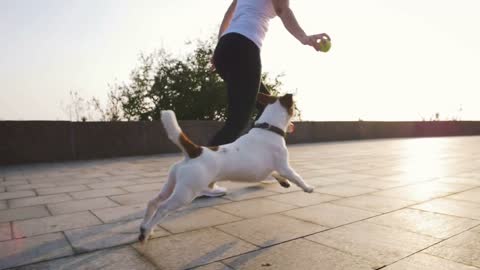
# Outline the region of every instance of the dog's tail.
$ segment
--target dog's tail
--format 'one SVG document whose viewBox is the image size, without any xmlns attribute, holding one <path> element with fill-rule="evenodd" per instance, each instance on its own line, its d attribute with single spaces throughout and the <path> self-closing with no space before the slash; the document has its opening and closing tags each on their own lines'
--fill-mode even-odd
<svg viewBox="0 0 480 270">
<path fill-rule="evenodd" d="M 195 158 L 201 155 L 202 151 L 202 147 L 199 146 L 192 142 L 183 132 L 178 124 L 176 117 L 174 112 L 170 110 L 162 110 L 161 113 L 161 120 L 166 131 L 168 138 L 180 148 L 185 155 L 191 158 Z"/>
</svg>

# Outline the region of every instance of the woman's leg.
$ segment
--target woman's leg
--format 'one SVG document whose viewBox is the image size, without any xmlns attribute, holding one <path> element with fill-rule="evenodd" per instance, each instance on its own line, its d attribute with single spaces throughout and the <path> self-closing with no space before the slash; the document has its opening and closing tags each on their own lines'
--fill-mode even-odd
<svg viewBox="0 0 480 270">
<path fill-rule="evenodd" d="M 218 73 L 226 83 L 227 89 L 227 108 L 225 125 L 217 133 L 210 142 L 210 146 L 216 146 L 230 143 L 236 140 L 248 123 L 252 112 L 255 106 L 257 94 L 259 89 L 261 72 L 261 65 L 259 49 L 254 43 L 245 37 L 238 34 L 227 34 L 221 38 L 215 50 L 214 59 L 216 69 Z M 202 194 L 211 197 L 221 196 L 226 193 L 226 189 L 218 186 L 212 183 L 207 190 L 203 191 Z"/>
<path fill-rule="evenodd" d="M 219 74 L 224 80 L 226 84 L 228 93 L 227 94 L 228 102 L 225 126 L 214 136 L 209 145 L 220 145 L 230 143 L 236 140 L 247 125 L 249 121 L 252 112 L 255 107 L 257 94 L 260 86 L 261 70 L 261 64 L 259 50 L 253 42 L 242 36 L 237 34 L 228 37 L 224 36 L 225 40 L 221 40 L 215 52 L 215 65 Z"/>
</svg>

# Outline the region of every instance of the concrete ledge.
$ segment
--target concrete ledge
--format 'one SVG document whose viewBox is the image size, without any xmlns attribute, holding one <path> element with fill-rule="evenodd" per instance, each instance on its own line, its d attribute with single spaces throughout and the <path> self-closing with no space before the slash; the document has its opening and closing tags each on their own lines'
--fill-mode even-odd
<svg viewBox="0 0 480 270">
<path fill-rule="evenodd" d="M 0 121 L 0 165 L 90 159 L 178 152 L 178 148 L 168 140 L 160 122 L 87 122 L 49 121 Z M 480 135 L 480 121 L 449 121 L 427 122 L 372 122 L 358 121 L 356 122 L 297 122 L 295 133 L 290 135 L 287 139 L 288 144 L 330 141 L 388 138 Z M 180 121 L 181 128 L 198 144 L 204 145 L 223 124 L 213 121 Z"/>
<path fill-rule="evenodd" d="M 74 152 L 72 148 L 72 134 L 71 129 L 72 123 L 64 121 L 0 121 L 0 164 L 8 164 L 23 163 L 38 162 L 62 160 L 69 160 L 74 158 Z"/>
</svg>

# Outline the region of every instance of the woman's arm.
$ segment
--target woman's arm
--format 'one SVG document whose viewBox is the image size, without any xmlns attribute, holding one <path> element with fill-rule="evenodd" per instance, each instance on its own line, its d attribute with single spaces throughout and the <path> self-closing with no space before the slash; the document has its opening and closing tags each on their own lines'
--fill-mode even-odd
<svg viewBox="0 0 480 270">
<path fill-rule="evenodd" d="M 286 29 L 298 40 L 305 45 L 309 45 L 313 47 L 318 51 L 319 47 L 317 41 L 319 39 L 326 37 L 330 39 L 327 34 L 321 34 L 308 36 L 300 26 L 293 12 L 289 6 L 289 0 L 272 0 L 273 5 L 276 13 L 282 21 Z"/>
<path fill-rule="evenodd" d="M 229 26 L 233 16 L 236 7 L 237 1 L 238 0 L 233 0 L 231 4 L 227 10 L 225 14 L 219 30 L 218 39 L 228 27 Z"/>
</svg>

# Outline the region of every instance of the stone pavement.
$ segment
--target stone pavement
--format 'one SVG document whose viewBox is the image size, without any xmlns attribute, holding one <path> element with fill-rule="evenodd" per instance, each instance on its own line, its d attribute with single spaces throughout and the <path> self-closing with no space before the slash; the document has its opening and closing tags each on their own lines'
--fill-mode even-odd
<svg viewBox="0 0 480 270">
<path fill-rule="evenodd" d="M 0 269 L 14 268 L 19 269 L 190 269 L 212 270 L 231 269 L 383 269 L 387 270 L 404 269 L 480 269 L 480 137 L 401 139 L 309 144 L 289 146 L 292 166 L 315 188 L 315 193 L 307 194 L 294 187 L 285 189 L 276 184 L 246 184 L 223 182 L 230 192 L 222 198 L 199 198 L 190 206 L 173 214 L 161 222 L 153 239 L 143 246 L 137 243 L 138 229 L 146 202 L 161 189 L 170 166 L 182 156 L 176 154 L 156 156 L 21 166 L 0 167 Z"/>
</svg>

